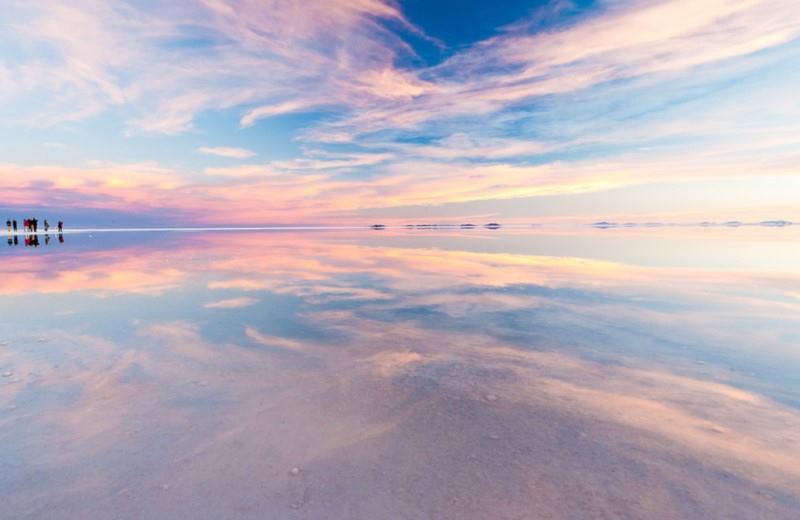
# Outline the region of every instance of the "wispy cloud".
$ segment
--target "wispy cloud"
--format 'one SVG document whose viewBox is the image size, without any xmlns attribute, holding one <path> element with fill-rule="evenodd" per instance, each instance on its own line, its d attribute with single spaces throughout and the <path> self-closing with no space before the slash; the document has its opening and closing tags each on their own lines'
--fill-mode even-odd
<svg viewBox="0 0 800 520">
<path fill-rule="evenodd" d="M 669 181 L 738 178 L 792 177 L 800 170 L 796 149 L 800 112 L 796 90 L 800 18 L 794 0 L 712 0 L 701 5 L 689 0 L 602 2 L 570 18 L 554 18 L 547 27 L 524 19 L 489 38 L 455 50 L 443 62 L 428 66 L 414 51 L 413 40 L 426 37 L 403 15 L 402 4 L 387 0 L 308 1 L 300 8 L 289 0 L 198 0 L 179 4 L 114 4 L 57 0 L 40 6 L 14 0 L 7 8 L 10 21 L 0 37 L 28 50 L 0 62 L 0 114 L 9 125 L 56 126 L 109 113 L 134 137 L 142 132 L 187 133 L 209 112 L 229 115 L 235 132 L 243 132 L 276 116 L 304 112 L 304 123 L 288 137 L 297 149 L 262 155 L 260 163 L 234 166 L 202 165 L 190 170 L 149 162 L 55 166 L 6 165 L 0 168 L 0 181 L 10 204 L 52 203 L 96 207 L 174 208 L 190 219 L 275 221 L 355 218 L 365 210 L 496 200 L 500 214 L 505 200 L 603 190 Z M 228 139 L 229 147 L 195 147 L 200 154 L 245 160 L 256 154 Z"/>
<path fill-rule="evenodd" d="M 242 159 L 253 157 L 257 154 L 253 151 L 241 148 L 229 147 L 201 147 L 196 150 L 200 153 L 210 155 L 214 155 L 227 158 Z"/>
<path fill-rule="evenodd" d="M 657 186 L 667 183 L 696 183 L 704 188 L 705 206 L 720 209 L 718 198 L 727 199 L 732 209 L 781 204 L 790 205 L 797 195 L 796 173 L 800 170 L 800 155 L 790 147 L 767 163 L 757 150 L 734 153 L 725 144 L 683 157 L 677 156 L 670 150 L 645 150 L 614 158 L 578 160 L 530 165 L 500 159 L 488 162 L 474 162 L 463 159 L 438 160 L 429 158 L 390 160 L 389 156 L 337 158 L 327 161 L 275 161 L 267 163 L 207 168 L 205 177 L 198 178 L 183 172 L 146 164 L 99 164 L 78 168 L 0 165 L 0 184 L 6 204 L 20 206 L 83 207 L 122 211 L 135 207 L 145 212 L 168 208 L 179 212 L 184 220 L 205 223 L 358 222 L 365 211 L 380 208 L 408 208 L 406 218 L 414 215 L 413 207 L 597 192 L 635 185 L 654 185 L 661 197 L 685 198 L 685 191 L 670 194 Z M 635 201 L 618 203 L 618 213 L 639 206 Z M 735 191 L 709 190 L 712 184 L 738 186 Z M 371 169 L 372 178 L 358 178 L 363 167 Z M 685 207 L 685 201 L 673 200 L 676 210 Z M 798 219 L 796 212 L 779 218 Z M 783 187 L 779 193 L 774 190 L 776 181 Z M 537 206 L 532 206 L 529 215 L 537 215 Z M 777 218 L 764 211 L 763 217 Z"/>
<path fill-rule="evenodd" d="M 532 98 L 572 92 L 603 83 L 654 74 L 673 74 L 782 45 L 800 36 L 800 20 L 792 0 L 713 0 L 700 6 L 688 0 L 663 0 L 659 2 L 601 3 L 600 14 L 590 15 L 565 27 L 531 34 L 531 27 L 521 23 L 496 37 L 477 44 L 430 69 L 403 70 L 394 64 L 399 55 L 412 52 L 406 43 L 379 21 L 394 21 L 413 30 L 394 3 L 384 0 L 310 1 L 299 10 L 290 1 L 204 0 L 173 6 L 140 6 L 54 1 L 39 9 L 12 2 L 15 36 L 44 44 L 51 51 L 34 56 L 31 62 L 4 67 L 8 74 L 20 74 L 23 81 L 59 93 L 58 107 L 67 108 L 63 94 L 82 101 L 64 117 L 80 117 L 114 105 L 132 105 L 140 115 L 131 122 L 143 129 L 172 132 L 188 128 L 197 114 L 205 110 L 253 105 L 242 113 L 241 126 L 250 126 L 261 118 L 323 106 L 340 106 L 348 115 L 333 126 L 363 133 L 384 128 L 405 128 L 442 118 L 492 113 Z M 73 30 L 62 31 L 64 22 Z"/>
<path fill-rule="evenodd" d="M 241 117 L 240 121 L 241 127 L 247 127 L 252 126 L 258 120 L 288 113 L 297 112 L 314 108 L 314 101 L 307 101 L 295 100 L 273 104 L 263 105 L 249 110 Z"/>
<path fill-rule="evenodd" d="M 694 74 L 705 74 L 698 67 L 722 62 L 788 43 L 800 36 L 800 20 L 794 2 L 785 0 L 715 0 L 701 5 L 685 0 L 666 0 L 657 2 L 602 3 L 604 12 L 561 29 L 531 34 L 525 26 L 478 44 L 454 56 L 443 64 L 421 73 L 435 86 L 409 102 L 384 104 L 333 123 L 332 127 L 358 133 L 372 132 L 387 128 L 418 128 L 426 122 L 469 116 L 493 114 L 545 96 L 568 94 L 611 82 L 620 82 L 650 75 L 660 75 L 663 79 L 692 70 Z"/>
<path fill-rule="evenodd" d="M 240 298 L 235 298 L 206 303 L 204 307 L 208 309 L 231 309 L 247 307 L 254 305 L 260 301 L 258 299 L 247 297 L 238 297 Z"/>
<path fill-rule="evenodd" d="M 246 336 L 253 341 L 261 345 L 271 347 L 278 348 L 294 352 L 301 352 L 307 350 L 307 345 L 303 342 L 277 336 L 268 335 L 251 326 L 247 326 L 245 329 Z"/>
<path fill-rule="evenodd" d="M 392 85 L 393 61 L 398 52 L 410 52 L 401 40 L 379 22 L 384 19 L 411 28 L 393 2 L 382 0 L 345 0 L 334 4 L 320 0 L 305 1 L 301 10 L 290 0 L 197 0 L 174 5 L 156 3 L 144 5 L 104 4 L 86 0 L 75 2 L 56 0 L 40 7 L 13 1 L 8 12 L 12 36 L 43 49 L 23 63 L 13 64 L 2 70 L 54 101 L 27 116 L 48 122 L 81 119 L 116 106 L 130 107 L 128 124 L 135 129 L 165 133 L 180 133 L 192 127 L 196 115 L 207 110 L 256 105 L 246 110 L 241 122 L 245 127 L 260 118 L 329 102 L 340 104 L 355 96 L 347 85 L 364 74 L 390 78 L 382 83 Z M 371 98 L 394 94 L 378 87 L 371 92 Z M 369 102 L 365 91 L 358 94 L 362 102 Z"/>
</svg>

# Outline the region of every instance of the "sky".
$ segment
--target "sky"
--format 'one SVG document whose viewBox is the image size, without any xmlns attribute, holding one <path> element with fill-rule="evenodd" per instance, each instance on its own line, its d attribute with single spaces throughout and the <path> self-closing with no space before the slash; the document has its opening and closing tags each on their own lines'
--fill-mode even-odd
<svg viewBox="0 0 800 520">
<path fill-rule="evenodd" d="M 80 0 L 37 2 L 3 0 L 4 15 L 0 21 L 0 213 L 12 216 L 45 215 L 81 225 L 325 224 L 424 221 L 590 222 L 610 219 L 680 221 L 800 219 L 800 11 L 795 0 L 586 0 L 578 1 L 382 0 L 250 0 L 122 1 Z"/>
</svg>

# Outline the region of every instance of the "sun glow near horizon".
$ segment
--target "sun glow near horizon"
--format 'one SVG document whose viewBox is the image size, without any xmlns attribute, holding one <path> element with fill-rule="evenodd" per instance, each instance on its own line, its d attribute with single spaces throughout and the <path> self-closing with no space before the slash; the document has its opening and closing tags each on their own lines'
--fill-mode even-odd
<svg viewBox="0 0 800 520">
<path fill-rule="evenodd" d="M 73 221 L 137 224 L 166 221 L 181 225 L 321 223 L 365 223 L 380 217 L 394 221 L 432 217 L 445 221 L 478 215 L 493 219 L 542 219 L 551 221 L 729 219 L 800 219 L 799 141 L 800 15 L 793 0 L 717 0 L 700 4 L 686 0 L 606 2 L 533 2 L 484 15 L 479 2 L 465 2 L 462 14 L 386 0 L 312 1 L 297 10 L 289 0 L 95 3 L 56 1 L 36 5 L 12 0 L 7 23 L 0 30 L 0 135 L 5 145 L 0 164 L 1 209 L 8 214 L 36 210 L 67 211 Z M 442 22 L 460 14 L 464 23 Z"/>
</svg>

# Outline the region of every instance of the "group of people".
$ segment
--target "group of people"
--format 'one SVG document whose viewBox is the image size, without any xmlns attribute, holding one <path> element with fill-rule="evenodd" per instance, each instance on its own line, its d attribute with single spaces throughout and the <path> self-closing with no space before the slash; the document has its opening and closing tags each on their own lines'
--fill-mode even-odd
<svg viewBox="0 0 800 520">
<path fill-rule="evenodd" d="M 38 219 L 35 218 L 23 219 L 23 231 L 27 233 L 38 233 L 39 223 Z M 18 223 L 16 219 L 7 219 L 6 224 L 9 233 L 18 231 Z M 59 234 L 63 233 L 64 222 L 59 220 L 57 224 L 57 231 Z M 46 234 L 48 233 L 51 226 L 46 218 L 43 223 L 43 228 Z"/>
<path fill-rule="evenodd" d="M 24 239 L 24 245 L 27 247 L 39 247 L 40 243 L 39 234 L 39 220 L 35 218 L 27 218 L 22 220 L 22 232 L 29 234 Z M 9 246 L 15 246 L 19 245 L 19 241 L 18 232 L 19 228 L 17 219 L 7 219 L 6 224 L 9 234 L 7 242 Z M 45 233 L 44 240 L 44 245 L 49 245 L 51 238 L 49 234 L 51 226 L 47 219 L 44 219 L 42 227 Z M 58 221 L 57 226 L 58 239 L 59 243 L 64 243 L 63 232 L 64 225 L 63 221 Z"/>
</svg>

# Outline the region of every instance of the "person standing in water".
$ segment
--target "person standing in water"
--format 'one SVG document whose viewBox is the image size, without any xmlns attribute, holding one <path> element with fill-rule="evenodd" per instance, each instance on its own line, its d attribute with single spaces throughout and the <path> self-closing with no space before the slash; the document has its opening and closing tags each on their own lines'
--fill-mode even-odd
<svg viewBox="0 0 800 520">
<path fill-rule="evenodd" d="M 59 220 L 58 223 L 58 232 L 59 234 L 63 233 L 63 228 L 64 224 L 63 221 Z"/>
<path fill-rule="evenodd" d="M 18 225 L 16 219 L 15 218 L 12 222 L 13 230 L 16 234 L 18 227 Z"/>
<path fill-rule="evenodd" d="M 7 219 L 6 223 L 7 227 L 7 231 L 10 233 L 12 230 L 12 223 L 10 219 Z"/>
<path fill-rule="evenodd" d="M 44 222 L 44 230 L 46 233 L 48 232 L 50 227 L 49 223 L 47 219 L 45 219 Z"/>
</svg>

